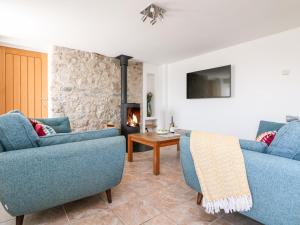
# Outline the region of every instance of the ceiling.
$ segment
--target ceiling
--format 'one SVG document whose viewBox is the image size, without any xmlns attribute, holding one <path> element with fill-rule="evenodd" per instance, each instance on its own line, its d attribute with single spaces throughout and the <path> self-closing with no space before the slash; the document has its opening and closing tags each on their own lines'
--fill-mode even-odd
<svg viewBox="0 0 300 225">
<path fill-rule="evenodd" d="M 20 0 L 0 0 L 0 42 L 16 44 L 38 49 L 46 49 L 52 45 L 56 45 L 90 51 L 110 56 L 116 56 L 122 53 L 130 55 L 141 61 L 159 64 L 172 62 L 261 37 L 300 26 L 300 0 L 158 0 L 153 2 L 162 7 L 167 10 L 165 20 L 152 26 L 148 22 L 143 24 L 139 12 L 152 2 L 145 0 Z"/>
</svg>

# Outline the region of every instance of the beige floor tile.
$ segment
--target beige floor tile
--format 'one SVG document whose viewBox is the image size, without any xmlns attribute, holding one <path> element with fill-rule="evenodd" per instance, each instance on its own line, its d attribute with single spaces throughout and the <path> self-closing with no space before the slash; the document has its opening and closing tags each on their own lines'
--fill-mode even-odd
<svg viewBox="0 0 300 225">
<path fill-rule="evenodd" d="M 168 187 L 161 190 L 161 195 L 162 195 L 167 199 L 172 199 L 178 203 L 176 204 L 180 204 L 187 201 L 191 201 L 194 197 L 195 199 L 196 194 L 195 192 L 189 189 L 184 188 L 181 186 L 177 184 L 173 184 Z"/>
<path fill-rule="evenodd" d="M 148 151 L 150 152 L 134 153 L 133 158 L 134 156 L 134 161 L 137 162 L 141 162 L 143 161 L 148 162 L 152 159 L 153 155 L 153 151 Z M 130 164 L 129 162 L 128 164 Z"/>
<path fill-rule="evenodd" d="M 217 219 L 210 224 L 211 225 L 231 225 L 229 222 L 222 218 L 219 218 Z"/>
<path fill-rule="evenodd" d="M 136 173 L 149 171 L 152 167 L 152 160 L 150 159 L 134 159 L 134 162 L 128 163 L 125 169 L 125 172 L 128 173 Z"/>
<path fill-rule="evenodd" d="M 191 189 L 186 186 L 183 186 L 177 183 L 173 185 L 172 185 L 165 189 L 163 190 L 170 195 L 174 195 L 182 197 L 186 197 L 186 195 L 188 195 L 191 191 Z M 193 194 L 195 193 L 194 191 Z"/>
<path fill-rule="evenodd" d="M 159 215 L 151 219 L 143 224 L 144 225 L 176 225 L 176 223 L 172 221 L 172 220 L 165 216 L 166 215 L 160 214 L 162 215 Z"/>
<path fill-rule="evenodd" d="M 63 209 L 63 207 L 58 207 L 54 208 L 42 211 L 38 213 L 31 214 L 24 217 L 24 221 L 23 225 L 65 225 L 69 224 L 68 220 L 65 213 Z"/>
<path fill-rule="evenodd" d="M 129 184 L 130 189 L 132 190 L 140 196 L 144 196 L 155 192 L 160 190 L 164 188 L 156 182 L 152 182 L 152 179 L 150 178 L 144 178 L 142 179 L 141 179 L 136 182 Z"/>
<path fill-rule="evenodd" d="M 0 222 L 4 222 L 12 219 L 15 217 L 10 216 L 5 210 L 2 205 L 1 203 L 0 206 Z"/>
<path fill-rule="evenodd" d="M 130 189 L 128 185 L 126 185 L 122 184 L 112 189 L 112 203 L 109 204 L 105 193 L 101 193 L 100 195 L 102 199 L 106 202 L 109 208 L 113 208 L 131 201 L 135 201 L 136 198 L 138 198 L 138 196 L 134 191 Z"/>
<path fill-rule="evenodd" d="M 167 168 L 163 170 L 162 169 L 160 176 L 157 176 L 163 180 L 174 184 L 174 183 L 178 183 L 184 181 L 183 178 L 182 174 L 181 173 L 177 173 L 176 169 L 172 168 Z"/>
<path fill-rule="evenodd" d="M 72 221 L 71 224 L 72 225 L 124 225 L 119 219 L 118 217 L 113 214 L 110 210 L 104 210 L 106 211 L 99 212 L 93 215 L 77 220 Z"/>
<path fill-rule="evenodd" d="M 69 203 L 64 205 L 67 215 L 70 221 L 74 220 L 75 219 L 80 219 L 94 214 L 102 211 L 108 209 L 108 206 L 106 202 L 102 199 L 101 199 L 99 195 L 95 195 L 95 196 L 90 197 L 76 201 Z"/>
<path fill-rule="evenodd" d="M 122 177 L 122 181 L 121 183 L 127 184 L 133 182 L 137 180 L 137 176 L 136 178 L 135 174 L 127 173 L 129 172 L 124 172 L 123 179 Z"/>
<path fill-rule="evenodd" d="M 1 222 L 0 225 L 15 225 L 16 224 L 15 219 L 13 219 L 5 222 Z"/>
<path fill-rule="evenodd" d="M 113 211 L 121 220 L 123 222 L 127 225 L 138 225 L 143 223 L 160 214 L 160 211 L 155 208 L 150 204 L 143 200 L 139 200 L 134 201 L 124 204 L 112 209 Z"/>
<path fill-rule="evenodd" d="M 162 212 L 163 212 L 167 211 L 176 207 L 183 202 L 175 196 L 166 195 L 165 192 L 158 192 L 150 195 L 144 196 L 144 200 L 145 200 L 151 204 L 152 205 L 156 205 L 154 206 Z"/>
<path fill-rule="evenodd" d="M 192 191 L 187 191 L 187 190 L 175 184 L 173 184 L 173 185 L 169 187 L 149 195 L 143 197 L 145 198 L 142 198 L 149 202 L 163 212 L 168 211 L 184 203 L 185 202 L 190 201 L 194 196 L 194 192 L 190 193 Z"/>
<path fill-rule="evenodd" d="M 193 201 L 188 201 L 181 204 L 178 204 L 175 208 L 171 209 L 166 212 L 166 215 L 173 220 L 178 224 L 182 225 L 193 224 L 206 224 L 211 222 L 218 218 L 217 217 L 216 215 L 211 215 L 206 213 L 202 207 L 198 205 Z"/>
<path fill-rule="evenodd" d="M 179 184 L 186 187 L 187 188 L 191 190 L 194 190 L 192 188 L 187 185 L 185 181 L 183 175 L 182 178 L 181 178 L 176 182 Z"/>
<path fill-rule="evenodd" d="M 187 221 L 189 222 L 178 224 L 181 225 L 210 225 L 210 223 L 202 221 L 191 221 L 193 222 Z"/>
</svg>

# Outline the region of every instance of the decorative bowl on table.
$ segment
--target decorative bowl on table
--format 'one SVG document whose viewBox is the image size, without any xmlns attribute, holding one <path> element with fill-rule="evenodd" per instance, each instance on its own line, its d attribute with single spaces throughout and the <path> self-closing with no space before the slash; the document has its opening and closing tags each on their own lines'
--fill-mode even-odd
<svg viewBox="0 0 300 225">
<path fill-rule="evenodd" d="M 167 129 L 158 129 L 157 132 L 157 134 L 162 135 L 170 133 L 169 132 L 169 130 Z"/>
</svg>

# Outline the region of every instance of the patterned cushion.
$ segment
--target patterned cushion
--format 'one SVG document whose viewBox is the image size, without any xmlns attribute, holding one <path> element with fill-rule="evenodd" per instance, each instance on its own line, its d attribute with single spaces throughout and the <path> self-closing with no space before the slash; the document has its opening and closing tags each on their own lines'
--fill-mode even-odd
<svg viewBox="0 0 300 225">
<path fill-rule="evenodd" d="M 265 132 L 259 135 L 256 139 L 256 141 L 262 142 L 268 144 L 266 145 L 270 145 L 274 139 L 275 137 L 277 132 L 275 131 L 267 131 L 269 132 Z"/>
<path fill-rule="evenodd" d="M 69 118 L 67 117 L 60 117 L 56 118 L 34 118 L 43 124 L 50 126 L 54 129 L 56 133 L 69 133 L 71 132 L 71 128 Z"/>
<path fill-rule="evenodd" d="M 262 120 L 261 122 L 260 120 L 259 126 L 256 137 L 257 137 L 263 133 L 265 132 L 272 131 L 277 131 L 286 124 L 282 123 L 275 122 L 267 121 Z"/>
<path fill-rule="evenodd" d="M 33 127 L 38 135 L 38 136 L 42 137 L 40 136 L 46 136 L 56 134 L 55 130 L 51 127 L 40 122 L 40 121 L 32 119 L 29 119 L 29 120 L 31 123 Z"/>
</svg>

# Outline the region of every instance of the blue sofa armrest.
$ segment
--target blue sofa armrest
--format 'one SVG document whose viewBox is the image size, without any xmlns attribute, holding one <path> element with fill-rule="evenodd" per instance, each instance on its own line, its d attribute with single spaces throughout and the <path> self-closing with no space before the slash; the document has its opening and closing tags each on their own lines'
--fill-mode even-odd
<svg viewBox="0 0 300 225">
<path fill-rule="evenodd" d="M 111 137 L 119 135 L 119 133 L 118 129 L 114 128 L 108 128 L 110 129 L 106 129 L 94 131 L 88 131 L 80 132 L 68 133 L 51 135 L 43 137 L 40 138 L 38 142 L 39 146 L 45 146 L 61 144 L 74 142 L 78 142 L 88 140 L 90 140 L 102 138 Z"/>
<path fill-rule="evenodd" d="M 190 152 L 190 137 L 185 135 L 182 135 L 180 138 L 180 157 L 183 173 L 186 183 L 197 192 L 201 192 L 201 189 L 200 184 L 197 177 L 192 156 Z"/>
<path fill-rule="evenodd" d="M 47 125 L 52 127 L 56 132 L 57 133 L 69 133 L 71 132 L 71 128 L 69 118 L 67 117 L 59 117 L 55 118 L 37 118 L 37 120 Z"/>
<path fill-rule="evenodd" d="M 257 151 L 255 152 L 265 153 L 267 148 L 268 148 L 268 145 L 265 143 L 256 141 L 241 139 L 239 140 L 241 148 L 246 150 Z"/>
<path fill-rule="evenodd" d="M 14 216 L 27 214 L 49 208 L 99 193 L 116 186 L 121 180 L 123 172 L 126 146 L 126 142 L 123 136 L 112 137 L 72 143 L 42 147 L 0 153 L 0 200 L 4 207 L 10 214 Z"/>
<path fill-rule="evenodd" d="M 298 161 L 281 157 L 244 150 L 243 152 L 246 168 L 248 180 L 253 200 L 253 208 L 248 212 L 242 213 L 253 218 L 265 224 L 280 225 L 284 224 L 287 225 L 298 225 L 300 221 L 300 161 Z"/>
</svg>

